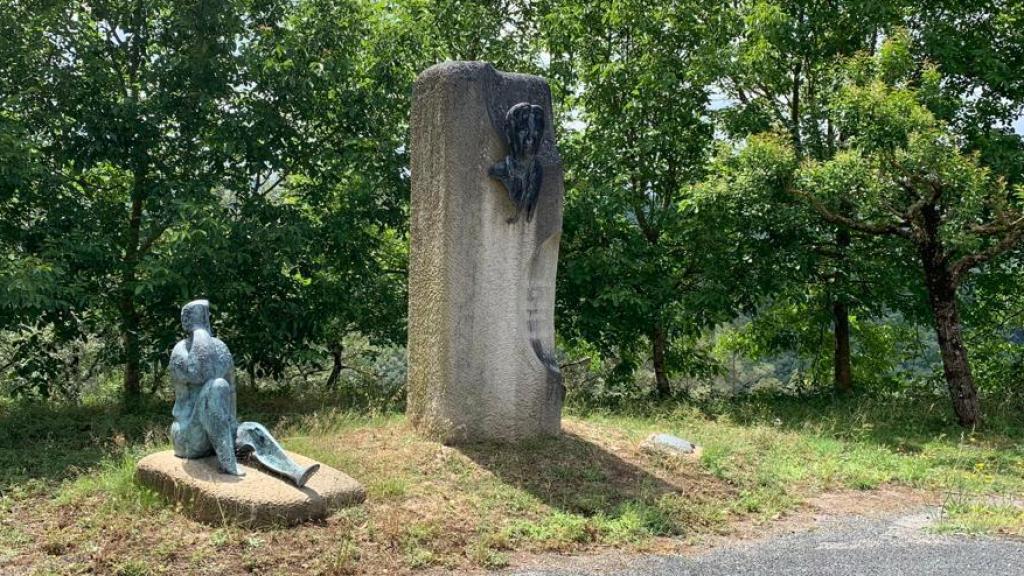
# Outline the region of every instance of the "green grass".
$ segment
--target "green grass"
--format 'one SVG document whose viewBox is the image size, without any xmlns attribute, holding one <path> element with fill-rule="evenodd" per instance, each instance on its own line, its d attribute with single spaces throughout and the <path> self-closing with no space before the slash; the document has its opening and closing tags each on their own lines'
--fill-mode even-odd
<svg viewBox="0 0 1024 576">
<path fill-rule="evenodd" d="M 741 489 L 739 498 L 733 502 L 734 510 L 770 517 L 794 507 L 808 494 L 837 489 L 870 490 L 886 484 L 895 484 L 947 494 L 956 493 L 965 501 L 1004 496 L 1024 496 L 1024 422 L 1020 413 L 994 416 L 986 428 L 972 433 L 952 425 L 944 404 L 938 401 L 900 402 L 863 398 L 842 401 L 819 399 L 751 401 L 705 410 L 694 408 L 658 409 L 644 416 L 598 413 L 586 414 L 587 421 L 628 431 L 635 440 L 650 432 L 667 430 L 702 444 L 701 465 L 717 477 Z M 971 506 L 973 522 L 991 532 L 1020 532 L 1024 520 L 1001 507 Z M 965 516 L 958 511 L 946 517 Z M 980 517 L 991 516 L 987 523 Z"/>
<path fill-rule="evenodd" d="M 325 524 L 252 533 L 230 525 L 207 527 L 185 521 L 173 507 L 133 482 L 134 465 L 143 454 L 166 447 L 164 406 L 123 418 L 116 409 L 97 407 L 48 411 L 36 405 L 19 414 L 17 405 L 6 405 L 0 419 L 1 457 L 21 466 L 0 471 L 0 518 L 0 567 L 29 558 L 44 570 L 92 549 L 111 555 L 93 560 L 93 571 L 129 574 L 187 572 L 200 566 L 225 573 L 273 572 L 291 562 L 282 551 L 299 548 L 316 561 L 302 569 L 310 573 L 341 574 L 465 567 L 501 568 L 519 552 L 580 552 L 605 546 L 635 551 L 648 549 L 659 537 L 689 544 L 707 535 L 728 533 L 738 521 L 766 522 L 792 511 L 817 494 L 838 490 L 870 490 L 891 484 L 929 491 L 946 504 L 937 532 L 1024 534 L 1024 435 L 1019 416 L 991 417 L 988 428 L 969 434 L 950 424 L 943 404 L 931 401 L 896 402 L 861 397 L 842 401 L 821 398 L 796 400 L 765 399 L 713 406 L 648 406 L 634 413 L 588 412 L 569 415 L 564 436 L 516 447 L 483 444 L 454 449 L 418 438 L 400 415 L 368 416 L 302 406 L 289 413 L 279 404 L 257 404 L 287 447 L 350 473 L 369 489 L 365 505 L 342 511 Z M 635 447 L 654 430 L 675 433 L 702 446 L 698 458 L 678 460 L 641 454 Z M 259 410 L 241 407 L 244 418 Z M 205 567 L 204 553 L 217 564 Z"/>
<path fill-rule="evenodd" d="M 135 466 L 143 453 L 140 449 L 105 458 L 96 468 L 72 481 L 65 482 L 57 492 L 54 500 L 57 505 L 73 505 L 93 496 L 102 495 L 103 506 L 107 509 L 122 512 L 146 513 L 163 506 L 163 502 L 157 494 L 137 484 L 134 479 Z"/>
<path fill-rule="evenodd" d="M 17 526 L 5 526 L 0 531 L 0 563 L 13 558 L 17 552 L 32 542 L 32 538 Z"/>
<path fill-rule="evenodd" d="M 998 533 L 1019 536 L 1024 536 L 1024 509 L 1018 504 L 1002 504 L 969 503 L 965 504 L 951 504 L 944 507 L 943 521 L 934 528 L 937 533 L 975 534 L 991 534 Z"/>
</svg>

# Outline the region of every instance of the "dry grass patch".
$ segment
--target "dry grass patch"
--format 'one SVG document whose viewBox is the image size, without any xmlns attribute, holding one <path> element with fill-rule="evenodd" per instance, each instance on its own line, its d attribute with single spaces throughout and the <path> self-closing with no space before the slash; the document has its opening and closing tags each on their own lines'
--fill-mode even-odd
<svg viewBox="0 0 1024 576">
<path fill-rule="evenodd" d="M 564 436 L 514 448 L 485 444 L 456 449 L 418 438 L 401 417 L 367 419 L 321 414 L 314 425 L 308 420 L 292 422 L 281 431 L 288 447 L 345 471 L 365 484 L 370 497 L 363 506 L 347 509 L 322 522 L 287 529 L 245 530 L 229 525 L 214 527 L 192 522 L 131 481 L 131 465 L 144 450 L 124 452 L 106 460 L 90 472 L 37 495 L 5 496 L 6 522 L 18 525 L 18 531 L 0 541 L 0 571 L 18 573 L 61 573 L 154 574 L 168 572 L 211 574 L 352 574 L 405 573 L 430 568 L 450 569 L 493 568 L 507 565 L 512 554 L 549 551 L 572 553 L 614 546 L 630 550 L 648 550 L 657 537 L 701 534 L 727 529 L 726 502 L 736 491 L 703 470 L 697 461 L 664 462 L 637 452 L 633 439 L 609 427 L 567 419 Z"/>
<path fill-rule="evenodd" d="M 810 409 L 800 406 L 792 413 L 765 410 L 710 415 L 691 408 L 649 412 L 641 416 L 610 414 L 565 419 L 563 436 L 516 447 L 482 444 L 455 449 L 418 438 L 401 416 L 366 417 L 330 412 L 279 418 L 273 425 L 288 447 L 346 472 L 368 487 L 368 502 L 319 522 L 286 529 L 245 530 L 232 525 L 208 526 L 190 521 L 132 481 L 133 463 L 144 453 L 165 447 L 151 422 L 141 420 L 125 441 L 116 441 L 120 419 L 108 419 L 109 438 L 96 431 L 93 440 L 107 454 L 90 465 L 62 471 L 49 458 L 85 463 L 64 437 L 37 430 L 44 442 L 21 441 L 0 454 L 0 461 L 31 463 L 6 475 L 0 485 L 0 574 L 240 574 L 371 574 L 495 568 L 530 562 L 530 555 L 546 553 L 681 552 L 710 538 L 764 534 L 767 522 L 789 526 L 821 508 L 844 508 L 820 494 L 843 493 L 842 501 L 887 508 L 893 499 L 907 500 L 901 491 L 876 499 L 858 497 L 875 488 L 929 491 L 937 502 L 952 491 L 968 497 L 948 503 L 945 530 L 1019 534 L 1024 517 L 1001 501 L 975 505 L 979 494 L 1020 494 L 1024 485 L 1024 455 L 1012 435 L 961 436 L 901 425 L 917 421 L 901 416 L 873 421 L 899 423 L 894 429 L 869 424 L 870 418 L 829 420 L 827 410 L 803 416 Z M 698 458 L 669 458 L 642 454 L 636 446 L 651 431 L 667 431 L 694 440 L 704 447 Z M 65 423 L 51 430 L 76 430 Z"/>
</svg>

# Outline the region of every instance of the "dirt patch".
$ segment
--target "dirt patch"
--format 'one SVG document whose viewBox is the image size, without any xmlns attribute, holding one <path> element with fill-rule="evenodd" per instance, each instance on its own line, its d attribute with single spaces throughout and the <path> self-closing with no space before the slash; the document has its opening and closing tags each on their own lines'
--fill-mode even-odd
<svg viewBox="0 0 1024 576">
<path fill-rule="evenodd" d="M 858 516 L 877 517 L 891 515 L 928 506 L 937 506 L 941 504 L 941 495 L 932 492 L 895 485 L 888 485 L 869 491 L 845 490 L 826 493 L 809 498 L 805 506 L 806 510 L 824 516 Z"/>
</svg>

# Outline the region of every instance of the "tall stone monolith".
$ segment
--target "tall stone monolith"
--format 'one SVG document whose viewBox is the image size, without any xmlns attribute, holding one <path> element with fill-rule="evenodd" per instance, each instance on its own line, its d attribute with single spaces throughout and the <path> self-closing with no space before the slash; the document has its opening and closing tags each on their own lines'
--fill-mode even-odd
<svg viewBox="0 0 1024 576">
<path fill-rule="evenodd" d="M 478 62 L 447 62 L 425 70 L 415 82 L 411 122 L 411 241 L 409 271 L 408 410 L 411 421 L 421 433 L 450 444 L 484 441 L 513 441 L 558 433 L 564 390 L 554 350 L 554 297 L 559 242 L 562 226 L 563 174 L 552 127 L 551 95 L 546 82 L 540 77 L 499 72 L 489 64 Z"/>
</svg>

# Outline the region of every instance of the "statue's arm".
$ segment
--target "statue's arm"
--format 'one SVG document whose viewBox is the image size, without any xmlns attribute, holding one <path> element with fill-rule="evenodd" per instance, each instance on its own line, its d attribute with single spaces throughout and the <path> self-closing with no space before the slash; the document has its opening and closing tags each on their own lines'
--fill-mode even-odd
<svg viewBox="0 0 1024 576">
<path fill-rule="evenodd" d="M 169 370 L 172 380 L 176 383 L 186 383 L 190 382 L 188 371 L 188 345 L 186 340 L 181 340 L 173 348 L 169 364 Z"/>
<path fill-rule="evenodd" d="M 201 383 L 202 377 L 203 351 L 209 347 L 209 334 L 201 330 L 196 330 L 188 339 L 180 341 L 173 350 L 170 364 L 172 378 L 191 384 Z"/>
</svg>

